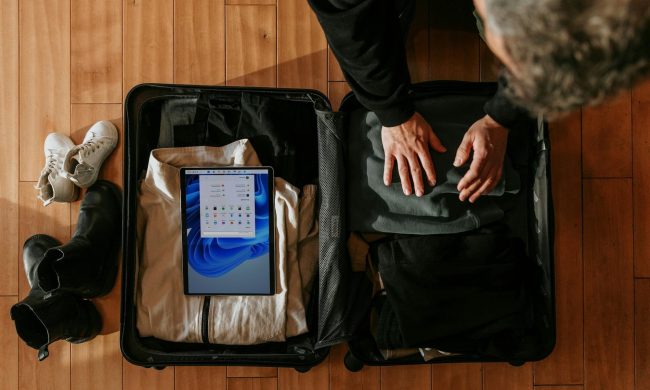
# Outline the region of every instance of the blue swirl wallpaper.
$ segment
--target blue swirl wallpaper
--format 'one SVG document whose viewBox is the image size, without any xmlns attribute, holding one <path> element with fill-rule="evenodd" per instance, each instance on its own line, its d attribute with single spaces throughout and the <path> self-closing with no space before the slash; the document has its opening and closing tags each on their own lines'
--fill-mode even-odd
<svg viewBox="0 0 650 390">
<path fill-rule="evenodd" d="M 192 269 L 202 276 L 209 277 L 217 277 L 225 275 L 248 260 L 255 259 L 269 253 L 269 204 L 272 200 L 268 187 L 268 174 L 255 174 L 254 188 L 255 206 L 255 238 L 202 238 L 200 230 L 200 214 L 199 175 L 186 175 L 186 215 L 188 262 Z"/>
</svg>

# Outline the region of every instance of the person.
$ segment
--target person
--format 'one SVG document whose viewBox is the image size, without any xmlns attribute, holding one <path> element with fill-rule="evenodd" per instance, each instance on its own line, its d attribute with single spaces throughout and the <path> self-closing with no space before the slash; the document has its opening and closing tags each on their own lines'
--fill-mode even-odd
<svg viewBox="0 0 650 390">
<path fill-rule="evenodd" d="M 586 104 L 597 104 L 605 97 L 631 85 L 650 71 L 650 11 L 646 0 L 473 0 L 486 43 L 505 66 L 500 76 L 496 94 L 484 107 L 486 115 L 469 128 L 456 152 L 454 166 L 461 166 L 471 161 L 468 171 L 458 184 L 459 200 L 473 202 L 494 187 L 501 178 L 509 128 L 524 115 L 542 115 L 553 117 Z M 404 39 L 414 8 L 414 0 L 309 0 L 349 84 L 359 101 L 368 109 L 376 113 L 382 125 L 381 137 L 385 154 L 384 183 L 390 185 L 396 163 L 404 194 L 422 196 L 425 190 L 423 172 L 430 186 L 435 185 L 436 176 L 430 153 L 446 151 L 432 128 L 416 110 L 409 96 L 410 81 L 404 45 Z"/>
</svg>

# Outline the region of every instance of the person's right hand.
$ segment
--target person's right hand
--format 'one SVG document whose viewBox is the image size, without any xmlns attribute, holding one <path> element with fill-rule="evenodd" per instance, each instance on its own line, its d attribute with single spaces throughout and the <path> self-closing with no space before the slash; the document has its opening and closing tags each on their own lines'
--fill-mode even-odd
<svg viewBox="0 0 650 390">
<path fill-rule="evenodd" d="M 441 153 L 446 151 L 446 149 L 423 117 L 416 112 L 411 118 L 399 126 L 391 127 L 382 127 L 381 134 L 385 157 L 384 174 L 384 184 L 388 186 L 392 181 L 392 174 L 395 162 L 397 161 L 399 174 L 404 194 L 408 196 L 412 193 L 413 189 L 411 182 L 412 177 L 416 195 L 421 197 L 424 193 L 424 186 L 422 173 L 424 169 L 429 184 L 434 187 L 436 180 L 436 176 L 432 159 L 429 151 L 429 147 Z"/>
</svg>

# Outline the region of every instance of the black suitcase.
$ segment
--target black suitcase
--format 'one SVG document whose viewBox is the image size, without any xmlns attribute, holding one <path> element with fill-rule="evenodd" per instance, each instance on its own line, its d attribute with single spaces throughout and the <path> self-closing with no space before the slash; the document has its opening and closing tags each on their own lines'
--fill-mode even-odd
<svg viewBox="0 0 650 390">
<path fill-rule="evenodd" d="M 153 84 L 144 84 L 132 88 L 125 101 L 124 154 L 123 266 L 121 324 L 121 348 L 126 359 L 132 363 L 148 367 L 161 368 L 170 365 L 244 365 L 290 367 L 305 371 L 321 362 L 327 355 L 329 346 L 348 340 L 351 352 L 346 359 L 348 368 L 357 369 L 363 364 L 383 364 L 376 353 L 366 345 L 368 340 L 363 331 L 371 298 L 371 285 L 364 272 L 352 272 L 346 248 L 347 231 L 346 224 L 345 176 L 347 113 L 361 108 L 352 94 L 348 95 L 343 102 L 341 112 L 332 112 L 329 101 L 320 92 L 309 90 L 192 86 Z M 212 99 L 236 102 L 243 93 L 261 95 L 283 101 L 288 109 L 276 119 L 282 121 L 283 115 L 293 115 L 292 108 L 313 110 L 313 115 L 305 124 L 305 131 L 317 138 L 317 151 L 313 157 L 318 159 L 319 211 L 319 260 L 317 280 L 307 312 L 310 333 L 289 339 L 285 342 L 245 346 L 175 343 L 139 336 L 136 328 L 134 303 L 137 273 L 135 228 L 138 181 L 146 168 L 150 151 L 157 147 L 161 108 L 164 103 L 173 100 L 186 100 L 204 106 Z M 543 168 L 537 184 L 542 202 L 536 202 L 534 219 L 542 231 L 529 251 L 537 255 L 544 277 L 539 289 L 545 292 L 546 335 L 554 341 L 554 319 L 552 267 L 552 211 L 549 182 L 547 140 L 545 129 L 540 139 L 530 140 L 540 148 L 538 158 Z M 429 82 L 413 86 L 415 99 L 450 96 L 476 96 L 486 99 L 495 92 L 494 83 Z M 478 355 L 451 359 L 455 361 L 486 360 Z M 198 114 L 188 120 L 188 125 L 206 118 Z M 387 362 L 393 364 L 409 364 L 414 362 L 405 360 Z M 215 145 L 214 140 L 197 143 Z M 210 139 L 208 134 L 194 139 Z M 539 355 L 550 352 L 553 342 L 547 350 Z"/>
<path fill-rule="evenodd" d="M 349 371 L 358 371 L 365 365 L 371 366 L 471 362 L 505 361 L 516 366 L 522 365 L 526 362 L 541 360 L 551 353 L 555 344 L 555 313 L 553 255 L 554 219 L 551 191 L 550 154 L 547 124 L 540 120 L 531 119 L 518 122 L 510 131 L 508 155 L 513 144 L 513 137 L 526 137 L 517 139 L 517 144 L 528 147 L 529 165 L 524 171 L 525 177 L 522 181 L 522 188 L 526 190 L 520 207 L 510 211 L 514 216 L 511 220 L 517 220 L 520 227 L 516 233 L 526 242 L 526 250 L 534 278 L 534 326 L 526 336 L 520 351 L 514 353 L 506 359 L 476 354 L 462 354 L 450 356 L 441 356 L 426 362 L 418 355 L 386 360 L 381 354 L 370 331 L 369 310 L 353 336 L 348 342 L 348 350 L 343 363 Z M 477 83 L 444 81 L 416 84 L 413 90 L 413 99 L 417 102 L 432 102 L 439 98 L 448 101 L 459 98 L 466 100 L 480 98 L 480 106 L 494 94 L 496 86 L 492 83 Z M 366 111 L 351 93 L 342 102 L 340 111 L 347 114 L 357 110 Z M 480 117 L 471 117 L 462 112 L 451 112 L 450 116 L 462 121 L 468 127 Z M 450 103 L 449 110 L 454 111 L 454 107 Z M 430 123 L 434 129 L 436 123 Z M 356 131 L 353 127 L 347 131 Z"/>
</svg>

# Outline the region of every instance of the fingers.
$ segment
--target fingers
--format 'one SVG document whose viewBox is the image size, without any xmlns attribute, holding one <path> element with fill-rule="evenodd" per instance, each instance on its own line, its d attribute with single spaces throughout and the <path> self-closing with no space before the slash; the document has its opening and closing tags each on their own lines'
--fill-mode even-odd
<svg viewBox="0 0 650 390">
<path fill-rule="evenodd" d="M 407 196 L 412 193 L 412 188 L 410 178 L 410 173 L 408 160 L 402 155 L 397 156 L 398 170 L 401 181 L 403 192 Z"/>
<path fill-rule="evenodd" d="M 385 154 L 384 169 L 384 173 L 383 178 L 385 186 L 389 186 L 392 181 L 392 174 L 394 167 L 395 160 L 394 156 L 389 154 Z"/>
<path fill-rule="evenodd" d="M 434 166 L 433 161 L 430 154 L 428 150 L 424 150 L 417 154 L 419 161 L 423 168 L 425 172 L 428 182 L 430 186 L 434 186 L 436 182 L 436 175 Z"/>
<path fill-rule="evenodd" d="M 468 171 L 459 183 L 457 187 L 458 191 L 461 191 L 467 187 L 471 183 L 473 183 L 476 178 L 480 177 L 482 172 L 486 165 L 489 152 L 485 145 L 484 139 L 478 138 L 474 144 L 474 152 L 472 162 Z"/>
<path fill-rule="evenodd" d="M 462 141 L 457 150 L 456 156 L 453 164 L 455 167 L 459 167 L 466 163 L 472 149 L 472 137 L 467 132 L 462 140 Z"/>
<path fill-rule="evenodd" d="M 434 130 L 430 130 L 429 135 L 429 146 L 434 150 L 438 152 L 443 153 L 447 151 L 446 147 L 445 147 L 437 136 L 433 131 Z"/>
<path fill-rule="evenodd" d="M 413 155 L 406 158 L 410 167 L 410 173 L 412 177 L 416 195 L 419 197 L 423 195 L 424 191 L 424 185 L 422 177 L 422 170 L 419 163 L 417 155 Z"/>
</svg>

